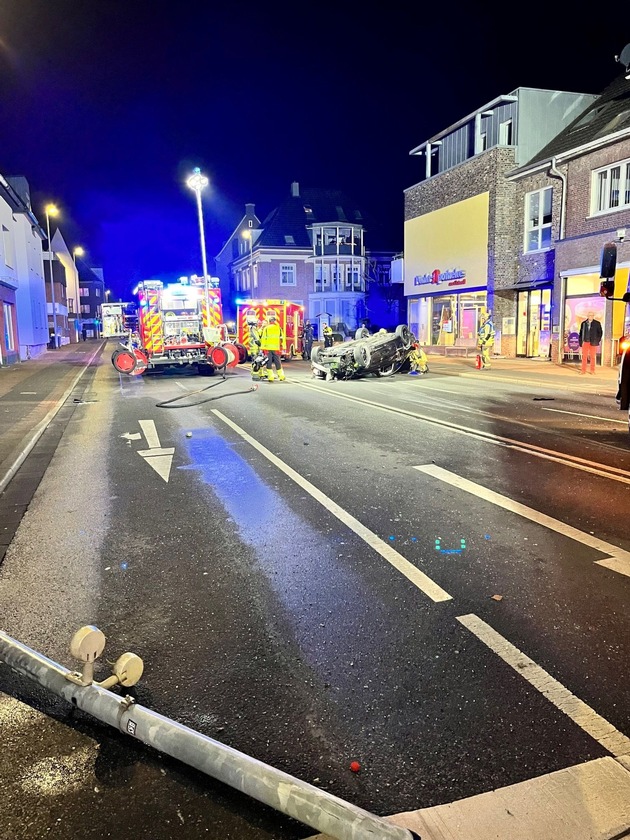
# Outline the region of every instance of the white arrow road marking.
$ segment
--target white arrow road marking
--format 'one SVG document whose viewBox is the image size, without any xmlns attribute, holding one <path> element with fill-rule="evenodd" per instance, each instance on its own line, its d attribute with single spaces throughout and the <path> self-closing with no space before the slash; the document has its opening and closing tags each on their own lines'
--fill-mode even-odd
<svg viewBox="0 0 630 840">
<path fill-rule="evenodd" d="M 129 441 L 142 439 L 140 438 L 143 436 L 139 433 L 126 433 L 120 436 L 120 437 Z"/>
<path fill-rule="evenodd" d="M 153 420 L 140 420 L 139 424 L 146 438 L 149 449 L 160 448 L 160 443 L 155 424 Z"/>
<path fill-rule="evenodd" d="M 484 621 L 473 614 L 456 617 L 458 621 L 523 677 L 552 703 L 614 756 L 625 756 L 630 754 L 630 739 L 573 694 L 541 667 L 503 637 Z"/>
<path fill-rule="evenodd" d="M 434 602 L 451 600 L 451 596 L 431 579 L 360 522 L 302 476 L 218 410 L 213 409 L 212 413 L 220 419 L 280 470 L 363 540 Z"/>
<path fill-rule="evenodd" d="M 154 420 L 140 420 L 139 423 L 146 438 L 149 448 L 145 450 L 139 450 L 138 454 L 143 457 L 148 464 L 156 471 L 165 482 L 169 481 L 170 473 L 174 452 L 174 448 L 163 448 L 161 447 Z M 140 439 L 140 434 L 136 436 Z"/>
<path fill-rule="evenodd" d="M 630 577 L 630 553 L 620 548 L 544 514 L 447 470 L 436 465 L 418 465 L 413 468 L 504 509 L 508 510 L 610 556 L 594 562 L 600 565 L 617 572 Z"/>
</svg>

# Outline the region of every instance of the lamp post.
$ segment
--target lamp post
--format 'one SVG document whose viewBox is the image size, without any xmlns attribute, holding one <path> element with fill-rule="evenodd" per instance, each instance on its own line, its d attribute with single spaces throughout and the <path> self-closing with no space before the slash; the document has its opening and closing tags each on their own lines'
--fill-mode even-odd
<svg viewBox="0 0 630 840">
<path fill-rule="evenodd" d="M 49 265 L 49 269 L 51 289 L 52 316 L 53 332 L 53 344 L 54 348 L 58 347 L 57 341 L 56 318 L 56 305 L 54 289 L 53 267 L 52 262 L 53 255 L 50 231 L 50 216 L 54 217 L 58 215 L 59 211 L 57 207 L 53 204 L 47 204 L 45 207 L 45 212 L 47 225 L 47 229 Z"/>
<path fill-rule="evenodd" d="M 81 327 L 82 329 L 81 315 L 80 292 L 80 286 L 76 261 L 77 257 L 83 257 L 85 252 L 82 246 L 76 246 L 72 252 L 73 260 L 75 268 L 75 273 L 76 289 L 75 287 L 76 297 L 75 326 L 77 333 L 77 342 L 79 338 L 78 332 Z"/>
<path fill-rule="evenodd" d="M 187 181 L 187 186 L 195 192 L 197 206 L 201 248 L 202 264 L 204 276 L 204 288 L 207 318 L 209 317 L 210 309 L 208 273 L 202 207 L 201 198 L 201 192 L 209 183 L 208 178 L 202 175 L 199 167 L 195 167 L 192 174 Z"/>
</svg>

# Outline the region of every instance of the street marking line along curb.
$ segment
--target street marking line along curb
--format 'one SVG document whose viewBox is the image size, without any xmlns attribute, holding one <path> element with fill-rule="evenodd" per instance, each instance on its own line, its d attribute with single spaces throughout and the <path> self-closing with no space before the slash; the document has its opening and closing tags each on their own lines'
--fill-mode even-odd
<svg viewBox="0 0 630 840">
<path fill-rule="evenodd" d="M 618 757 L 630 754 L 630 739 L 622 733 L 566 688 L 535 662 L 503 637 L 489 625 L 474 614 L 462 615 L 457 620 L 549 700 L 554 705 L 614 756 Z"/>
<path fill-rule="evenodd" d="M 74 378 L 71 384 L 66 390 L 54 407 L 50 410 L 35 428 L 31 436 L 23 446 L 17 457 L 6 472 L 0 479 L 0 494 L 4 491 L 55 416 L 60 410 L 76 386 L 82 376 L 92 363 L 98 352 L 103 348 L 101 344 L 94 352 L 85 365 Z"/>
<path fill-rule="evenodd" d="M 412 467 L 421 472 L 444 482 L 504 509 L 510 511 L 605 554 L 610 556 L 596 561 L 595 563 L 622 574 L 630 577 L 630 552 L 573 527 L 542 513 L 436 465 L 432 464 Z"/>
<path fill-rule="evenodd" d="M 450 600 L 451 596 L 431 579 L 355 518 L 246 432 L 218 410 L 213 409 L 212 413 L 227 425 L 275 466 L 296 483 L 386 560 L 435 603 Z"/>
<path fill-rule="evenodd" d="M 383 411 L 406 416 L 446 428 L 456 433 L 476 438 L 492 444 L 518 450 L 524 453 L 606 478 L 630 485 L 630 471 L 619 468 L 597 463 L 577 456 L 570 455 L 480 430 L 471 428 L 404 409 L 390 406 L 358 397 L 341 394 L 307 383 L 297 382 L 298 385 L 339 399 L 366 404 Z"/>
</svg>

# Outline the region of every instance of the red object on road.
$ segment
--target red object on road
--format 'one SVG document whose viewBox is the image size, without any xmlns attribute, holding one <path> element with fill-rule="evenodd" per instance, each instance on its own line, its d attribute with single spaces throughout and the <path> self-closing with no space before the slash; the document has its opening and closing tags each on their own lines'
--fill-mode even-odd
<svg viewBox="0 0 630 840">
<path fill-rule="evenodd" d="M 360 763 L 357 761 L 352 761 L 350 764 L 350 768 L 352 772 L 357 773 L 360 771 L 361 767 Z"/>
<path fill-rule="evenodd" d="M 475 366 L 478 370 L 482 368 L 482 358 L 480 354 L 479 353 L 476 357 L 476 359 Z"/>
</svg>

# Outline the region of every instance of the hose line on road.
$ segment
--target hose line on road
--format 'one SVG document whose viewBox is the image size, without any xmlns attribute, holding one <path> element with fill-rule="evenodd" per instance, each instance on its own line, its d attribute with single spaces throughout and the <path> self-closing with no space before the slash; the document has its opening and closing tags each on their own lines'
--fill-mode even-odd
<svg viewBox="0 0 630 840">
<path fill-rule="evenodd" d="M 209 389 L 225 382 L 225 375 L 221 380 L 214 382 L 203 388 L 192 391 L 186 393 L 168 400 L 157 403 L 155 407 L 162 408 L 175 408 L 196 407 L 210 401 L 216 400 L 225 397 L 250 393 L 258 390 L 258 385 L 256 384 L 245 390 L 226 393 L 200 400 L 196 402 L 172 405 L 180 400 L 198 393 L 203 393 Z"/>
</svg>

